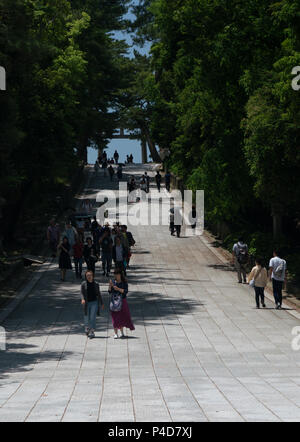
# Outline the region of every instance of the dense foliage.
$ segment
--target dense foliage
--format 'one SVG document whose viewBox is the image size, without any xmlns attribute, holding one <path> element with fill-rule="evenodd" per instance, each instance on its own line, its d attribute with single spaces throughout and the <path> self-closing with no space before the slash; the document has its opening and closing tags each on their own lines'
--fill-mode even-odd
<svg viewBox="0 0 300 442">
<path fill-rule="evenodd" d="M 299 214 L 300 179 L 300 93 L 292 89 L 292 68 L 300 65 L 300 9 L 298 0 L 251 0 L 244 2 L 233 0 L 151 0 L 143 0 L 137 7 L 137 41 L 142 38 L 152 41 L 150 72 L 153 78 L 152 93 L 144 92 L 152 98 L 151 135 L 158 146 L 172 150 L 167 166 L 192 189 L 204 189 L 206 198 L 206 220 L 211 223 L 226 223 L 232 231 L 249 232 L 254 231 L 269 232 L 279 239 L 281 233 L 295 232 Z M 282 231 L 282 221 L 290 223 L 288 227 L 284 224 Z"/>
<path fill-rule="evenodd" d="M 119 100 L 123 101 L 120 90 L 127 86 L 126 79 L 129 66 L 125 57 L 127 45 L 113 37 L 113 31 L 125 29 L 127 25 L 123 18 L 127 8 L 128 0 L 103 1 L 94 0 L 0 0 L 0 65 L 5 67 L 7 75 L 7 90 L 0 93 L 0 196 L 6 199 L 6 219 L 12 217 L 7 225 L 12 226 L 29 197 L 32 205 L 34 198 L 41 200 L 47 191 L 60 183 L 68 183 L 78 167 L 79 162 L 86 161 L 87 145 L 103 147 L 117 125 Z"/>
</svg>

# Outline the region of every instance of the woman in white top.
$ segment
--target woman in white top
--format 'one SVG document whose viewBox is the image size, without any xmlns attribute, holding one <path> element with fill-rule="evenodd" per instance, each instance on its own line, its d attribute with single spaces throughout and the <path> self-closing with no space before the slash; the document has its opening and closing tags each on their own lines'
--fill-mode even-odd
<svg viewBox="0 0 300 442">
<path fill-rule="evenodd" d="M 254 280 L 254 286 L 256 298 L 256 304 L 257 308 L 260 308 L 260 300 L 263 307 L 265 307 L 264 296 L 264 288 L 266 287 L 268 279 L 267 271 L 265 267 L 263 267 L 261 258 L 256 258 L 255 262 L 256 264 L 252 269 L 248 278 L 248 284 L 253 278 Z"/>
</svg>

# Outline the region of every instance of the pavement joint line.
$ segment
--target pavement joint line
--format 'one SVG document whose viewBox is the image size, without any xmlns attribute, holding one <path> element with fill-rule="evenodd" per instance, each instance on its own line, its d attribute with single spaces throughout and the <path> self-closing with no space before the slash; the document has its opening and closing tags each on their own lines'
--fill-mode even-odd
<svg viewBox="0 0 300 442">
<path fill-rule="evenodd" d="M 180 320 L 177 315 L 176 310 L 171 302 L 172 307 L 174 314 L 175 315 L 180 326 L 190 346 L 198 361 L 199 365 L 200 366 L 207 377 L 209 379 L 224 398 L 227 403 L 232 407 L 241 418 L 245 421 L 245 419 L 241 415 L 226 397 L 222 391 L 220 390 L 218 386 L 210 376 L 205 368 L 202 364 L 199 358 L 199 357 L 195 351 L 193 346 L 187 334 L 182 325 Z M 198 401 L 192 392 L 191 392 L 194 398 L 200 408 L 206 417 L 209 422 L 210 420 L 205 411 L 203 410 Z M 181 375 L 182 379 L 183 378 L 185 383 L 190 391 L 191 391 L 190 388 L 187 383 L 184 376 L 182 375 L 181 371 L 178 366 L 179 373 L 180 371 Z M 213 346 L 203 330 L 201 326 L 200 327 L 203 333 L 212 346 L 213 347 L 215 346 Z M 169 340 L 166 331 L 165 332 L 168 341 L 169 343 Z M 172 351 L 173 352 L 170 342 L 169 345 Z M 187 304 L 188 309 L 190 310 L 190 306 Z M 190 311 L 193 317 L 195 315 Z M 174 360 L 175 358 L 174 352 L 173 354 Z M 195 322 L 199 325 L 198 321 Z M 165 326 L 164 329 L 165 331 Z"/>
<path fill-rule="evenodd" d="M 228 402 L 228 400 L 224 394 L 215 383 L 211 377 L 210 377 L 205 369 L 202 365 L 200 361 L 198 356 L 194 350 L 193 346 L 182 325 L 180 320 L 177 315 L 171 300 L 172 307 L 176 317 L 177 317 L 178 321 L 182 328 L 184 334 L 189 342 L 191 347 L 197 358 L 203 370 L 211 381 L 224 397 Z M 238 380 L 238 381 L 245 390 L 256 400 L 262 404 L 264 408 L 268 409 L 270 413 L 277 417 L 280 421 L 282 419 L 278 416 L 262 402 L 258 399 L 256 397 L 253 393 Z M 211 341 L 199 323 L 198 319 L 195 317 L 195 321 L 200 327 L 203 333 L 212 346 L 214 348 L 215 348 Z M 226 367 L 231 373 L 234 380 L 235 377 L 231 370 L 223 360 L 222 356 L 218 355 L 219 358 Z M 248 364 L 248 362 L 240 351 L 236 347 L 233 342 L 232 343 L 239 355 L 245 360 L 246 364 Z M 212 316 L 213 320 L 220 331 L 226 338 L 230 340 L 224 332 L 216 322 Z M 236 326 L 242 333 L 248 339 L 243 330 L 238 326 Z M 243 420 L 245 420 L 232 404 L 229 402 L 233 408 L 240 415 Z M 194 314 L 190 309 L 190 307 L 187 303 L 187 308 L 189 309 L 192 316 L 196 316 Z M 231 320 L 226 313 L 222 310 L 225 316 L 230 320 Z M 265 356 L 264 356 L 267 362 L 269 362 Z M 253 345 L 252 341 L 249 342 Z M 255 368 L 253 372 L 256 372 Z M 260 376 L 257 372 L 257 376 Z"/>
<path fill-rule="evenodd" d="M 83 352 L 82 353 L 81 361 L 76 378 L 74 384 L 73 388 L 68 401 L 65 408 L 60 420 L 60 422 L 62 421 L 65 415 L 69 405 L 71 401 L 75 391 L 77 384 L 78 386 L 78 381 L 81 371 L 85 355 L 86 355 L 87 343 L 89 338 L 87 336 L 86 339 Z M 70 337 L 70 334 L 69 335 Z"/>
<path fill-rule="evenodd" d="M 191 394 L 195 402 L 198 406 L 201 412 L 207 419 L 209 422 L 209 419 L 206 413 L 203 409 L 199 403 L 192 390 L 191 389 L 182 373 L 175 356 L 174 351 L 170 343 L 166 330 L 165 326 L 161 320 L 161 324 L 163 328 L 165 335 L 173 356 L 174 361 L 179 372 L 183 381 L 186 386 L 188 390 Z M 174 311 L 174 310 L 172 302 L 171 303 L 175 316 L 178 317 Z M 180 325 L 180 323 L 177 318 L 177 322 L 178 321 Z M 201 368 L 201 364 L 199 364 L 200 366 Z M 157 309 L 157 304 L 156 307 Z"/>
<path fill-rule="evenodd" d="M 127 338 L 127 354 L 128 366 L 128 370 L 130 386 L 130 393 L 133 410 L 134 422 L 136 422 L 136 413 L 134 399 L 132 381 L 131 375 L 131 371 L 130 366 L 131 368 L 130 361 L 129 345 L 129 341 Z"/>
<path fill-rule="evenodd" d="M 143 311 L 142 312 L 143 322 L 145 334 L 146 339 L 149 353 L 151 360 L 152 367 L 153 371 L 161 396 L 162 399 L 164 403 L 171 422 L 173 422 L 173 421 L 168 405 L 163 393 L 154 365 L 153 356 L 149 340 L 149 335 L 148 337 L 147 329 L 145 321 L 145 319 Z"/>
<path fill-rule="evenodd" d="M 61 349 L 60 357 L 59 357 L 55 367 L 51 376 L 50 376 L 45 388 L 30 410 L 26 416 L 24 420 L 25 423 L 28 418 L 29 418 L 32 412 L 37 405 L 41 399 L 45 394 L 48 388 L 50 383 L 53 379 L 54 377 L 59 364 L 65 351 L 65 350 L 70 334 L 65 338 L 65 340 L 64 345 L 62 351 Z M 50 336 L 50 334 L 49 333 L 45 342 L 43 349 L 45 348 L 46 342 L 48 342 L 48 340 Z M 58 316 L 59 317 L 62 312 L 60 312 Z M 57 317 L 55 322 L 56 323 L 57 321 Z M 37 363 L 36 361 L 36 363 L 35 366 Z"/>
<path fill-rule="evenodd" d="M 107 327 L 106 338 L 107 336 L 106 342 L 105 349 L 104 366 L 102 378 L 102 385 L 100 398 L 99 405 L 98 409 L 97 422 L 100 422 L 101 409 L 102 407 L 104 393 L 105 383 L 105 374 L 107 367 L 107 359 L 108 347 L 109 327 L 109 313 L 107 316 Z"/>
<path fill-rule="evenodd" d="M 241 383 L 239 379 L 235 377 L 232 371 L 227 365 L 225 361 L 223 360 L 222 356 L 218 355 L 218 356 L 224 365 L 231 374 L 233 379 L 237 379 L 237 380 L 248 392 L 256 400 L 262 404 L 264 408 L 268 409 L 268 411 L 280 420 L 281 420 L 279 416 L 278 416 L 271 410 L 262 402 L 246 387 Z M 215 350 L 215 347 L 201 326 L 198 319 L 195 317 L 195 321 L 197 322 L 206 338 Z M 243 355 L 237 348 L 235 344 L 231 341 L 230 341 L 232 345 L 240 356 L 245 360 L 246 364 L 248 364 L 248 362 Z M 228 402 L 229 401 L 224 394 L 215 383 L 213 379 L 207 374 L 207 375 L 212 382 L 225 398 Z M 226 335 L 219 325 L 214 319 L 212 315 L 212 318 L 221 333 L 222 334 L 228 339 Z M 237 412 L 240 416 L 240 413 L 236 409 L 231 402 L 229 402 L 231 405 Z M 194 313 L 190 312 L 192 316 L 195 316 Z M 196 353 L 196 357 L 199 359 L 198 355 Z M 241 415 L 242 419 L 245 420 L 243 416 Z M 190 341 L 187 335 L 187 339 Z M 259 377 L 259 375 L 257 372 L 257 376 Z M 227 316 L 225 312 L 223 313 Z M 203 370 L 207 373 L 205 369 Z M 185 332 L 183 328 L 184 334 Z M 188 308 L 190 309 L 189 305 Z M 192 346 L 191 342 L 190 345 Z M 244 331 L 243 334 L 245 334 Z M 255 373 L 255 368 L 254 371 Z"/>
<path fill-rule="evenodd" d="M 23 379 L 19 386 L 7 399 L 0 407 L 0 409 L 4 407 L 17 393 L 21 388 L 29 377 L 29 372 Z M 39 353 L 41 355 L 44 350 L 46 345 L 51 334 L 51 331 L 50 331 L 47 336 L 43 345 Z M 59 317 L 61 313 L 62 312 L 59 312 L 55 320 L 53 321 L 52 326 L 57 322 L 57 317 Z M 36 361 L 33 366 L 32 371 L 33 371 L 38 362 L 38 358 L 37 357 Z M 29 340 L 32 335 L 31 336 L 30 335 L 26 341 L 26 342 Z M 36 324 L 38 324 L 38 320 L 37 319 Z M 20 323 L 21 326 L 22 322 L 22 320 Z"/>
</svg>

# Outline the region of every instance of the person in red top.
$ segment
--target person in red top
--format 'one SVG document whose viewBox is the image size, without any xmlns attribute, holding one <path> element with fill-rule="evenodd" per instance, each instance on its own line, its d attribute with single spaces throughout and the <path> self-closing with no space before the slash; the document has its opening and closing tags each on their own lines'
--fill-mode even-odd
<svg viewBox="0 0 300 442">
<path fill-rule="evenodd" d="M 77 239 L 75 245 L 73 246 L 74 256 L 74 261 L 76 274 L 76 278 L 78 278 L 82 279 L 82 273 L 83 255 L 83 251 L 84 245 L 79 236 Z"/>
</svg>

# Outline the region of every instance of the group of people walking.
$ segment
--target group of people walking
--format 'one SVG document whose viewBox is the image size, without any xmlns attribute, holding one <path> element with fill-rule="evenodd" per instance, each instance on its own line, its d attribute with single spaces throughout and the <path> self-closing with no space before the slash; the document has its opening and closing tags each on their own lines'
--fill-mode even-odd
<svg viewBox="0 0 300 442">
<path fill-rule="evenodd" d="M 61 280 L 65 281 L 66 271 L 72 269 L 72 256 L 74 261 L 76 279 L 82 279 L 83 264 L 85 263 L 86 269 L 81 287 L 81 301 L 84 308 L 85 333 L 92 339 L 95 335 L 96 316 L 100 314 L 100 310 L 103 303 L 99 283 L 95 280 L 96 268 L 96 263 L 101 260 L 103 276 L 110 277 L 112 265 L 114 261 L 114 278 L 109 280 L 108 291 L 111 295 L 110 309 L 112 317 L 113 327 L 115 332 L 114 337 L 118 339 L 118 329 L 124 337 L 124 327 L 134 330 L 127 301 L 128 285 L 126 278 L 126 274 L 130 264 L 130 259 L 132 254 L 131 250 L 135 243 L 132 233 L 127 230 L 127 226 L 117 223 L 111 228 L 108 222 L 103 227 L 98 223 L 95 216 L 90 227 L 91 235 L 84 241 L 83 230 L 74 227 L 68 220 L 64 230 L 61 235 L 58 226 L 53 218 L 47 230 L 47 235 L 52 252 L 57 251 L 59 268 L 61 272 Z"/>
<path fill-rule="evenodd" d="M 285 260 L 280 257 L 280 253 L 276 248 L 273 252 L 273 256 L 269 262 L 269 269 L 267 270 L 261 258 L 257 257 L 255 260 L 255 264 L 247 278 L 247 272 L 250 259 L 247 245 L 241 237 L 238 242 L 233 246 L 232 255 L 232 264 L 234 264 L 236 269 L 239 283 L 249 284 L 250 286 L 254 288 L 255 294 L 256 306 L 257 308 L 266 307 L 265 301 L 264 291 L 269 279 L 272 281 L 273 294 L 276 307 L 276 309 L 282 309 L 282 291 L 286 282 L 286 278 L 287 264 Z"/>
</svg>

